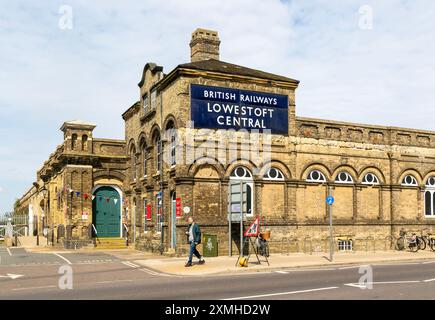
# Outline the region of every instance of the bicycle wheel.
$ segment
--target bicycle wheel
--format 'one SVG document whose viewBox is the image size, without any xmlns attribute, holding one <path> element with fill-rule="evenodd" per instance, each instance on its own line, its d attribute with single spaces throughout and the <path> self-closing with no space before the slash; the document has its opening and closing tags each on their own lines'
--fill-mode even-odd
<svg viewBox="0 0 435 320">
<path fill-rule="evenodd" d="M 414 242 L 416 243 L 408 243 L 408 249 L 412 252 L 417 252 L 419 250 L 419 246 L 418 242 Z"/>
<path fill-rule="evenodd" d="M 435 251 L 435 239 L 429 239 L 429 245 L 432 251 Z"/>
<path fill-rule="evenodd" d="M 405 240 L 403 237 L 399 237 L 396 242 L 395 247 L 396 250 L 400 251 L 404 250 L 405 246 L 404 244 Z"/>
<path fill-rule="evenodd" d="M 421 250 L 425 250 L 426 248 L 426 239 L 425 241 L 424 237 L 418 237 L 417 239 L 420 251 Z"/>
</svg>

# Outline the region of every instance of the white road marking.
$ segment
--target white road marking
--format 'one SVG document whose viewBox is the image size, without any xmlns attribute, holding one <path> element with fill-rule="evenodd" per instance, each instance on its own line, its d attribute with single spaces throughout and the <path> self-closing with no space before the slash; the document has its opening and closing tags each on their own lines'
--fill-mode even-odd
<svg viewBox="0 0 435 320">
<path fill-rule="evenodd" d="M 224 300 L 235 300 L 252 299 L 264 297 L 270 297 L 274 296 L 287 295 L 303 293 L 307 293 L 312 292 L 329 290 L 338 289 L 338 287 L 327 287 L 323 288 L 320 288 L 304 290 L 294 291 L 275 293 L 258 295 L 239 297 L 223 299 Z"/>
<path fill-rule="evenodd" d="M 122 264 L 123 264 L 130 267 L 135 268 L 139 268 L 140 266 L 135 264 L 128 261 L 123 261 Z"/>
<path fill-rule="evenodd" d="M 411 280 L 409 281 L 393 281 L 375 282 L 368 282 L 363 284 L 355 283 L 349 283 L 343 284 L 351 287 L 364 288 L 368 285 L 383 284 L 398 284 L 415 283 L 419 283 L 422 281 L 416 280 Z"/>
<path fill-rule="evenodd" d="M 71 261 L 70 261 L 61 255 L 57 253 L 52 253 L 62 259 L 69 264 L 72 264 Z"/>
<path fill-rule="evenodd" d="M 7 275 L 6 276 L 0 275 L 0 278 L 9 278 L 13 280 L 23 276 L 24 275 L 14 274 L 7 273 Z"/>
<path fill-rule="evenodd" d="M 52 285 L 51 286 L 47 286 L 33 287 L 17 288 L 12 289 L 13 291 L 30 290 L 38 289 L 51 288 L 56 288 L 56 286 Z"/>
<path fill-rule="evenodd" d="M 431 282 L 435 281 L 435 279 L 426 279 L 428 280 L 423 280 L 423 282 Z"/>
<path fill-rule="evenodd" d="M 288 272 L 284 271 L 282 271 L 278 270 L 280 271 L 275 271 L 275 273 L 286 274 L 288 274 Z"/>
<path fill-rule="evenodd" d="M 431 264 L 435 263 L 435 261 L 425 261 L 427 262 L 422 262 L 422 264 Z"/>
<path fill-rule="evenodd" d="M 11 250 L 7 247 L 6 246 L 7 253 L 8 251 L 9 256 L 12 256 Z"/>
<path fill-rule="evenodd" d="M 103 281 L 97 282 L 95 283 L 102 284 L 110 283 L 123 282 L 131 282 L 136 280 L 130 279 L 126 279 L 124 280 L 117 280 Z"/>
<path fill-rule="evenodd" d="M 142 268 L 137 270 L 153 275 L 160 275 L 160 274 L 151 270 L 144 268 Z"/>
<path fill-rule="evenodd" d="M 359 266 L 354 266 L 344 267 L 338 268 L 339 270 L 354 269 L 354 268 L 367 267 L 367 265 L 361 265 Z"/>
<path fill-rule="evenodd" d="M 374 266 L 395 266 L 416 265 L 421 263 L 419 262 L 400 262 L 394 263 L 395 262 L 391 263 L 381 263 L 371 264 Z"/>
<path fill-rule="evenodd" d="M 338 269 L 336 268 L 317 268 L 315 269 L 290 269 L 286 271 L 291 272 L 302 272 L 319 271 L 333 271 Z"/>
</svg>

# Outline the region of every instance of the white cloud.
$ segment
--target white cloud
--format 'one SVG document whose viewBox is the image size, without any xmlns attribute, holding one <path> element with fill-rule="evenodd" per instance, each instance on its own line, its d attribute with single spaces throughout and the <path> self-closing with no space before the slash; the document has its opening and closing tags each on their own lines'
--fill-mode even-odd
<svg viewBox="0 0 435 320">
<path fill-rule="evenodd" d="M 58 130 L 63 121 L 79 118 L 97 123 L 96 136 L 123 138 L 124 130 L 121 114 L 140 96 L 137 86 L 143 66 L 150 61 L 163 65 L 166 73 L 178 64 L 189 61 L 189 43 L 191 33 L 197 26 L 218 30 L 221 38 L 221 60 L 280 74 L 301 80 L 297 94 L 296 115 L 357 122 L 432 129 L 434 120 L 435 47 L 435 2 L 428 0 L 341 1 L 304 0 L 282 1 L 275 0 L 175 1 L 90 1 L 77 0 L 68 2 L 72 9 L 74 22 L 72 30 L 60 30 L 58 26 L 60 1 L 34 5 L 26 1 L 16 1 L 3 4 L 0 14 L 0 85 L 4 94 L 0 95 L 0 137 L 2 144 L 0 151 L 0 177 L 8 182 L 8 199 L 2 198 L 0 203 L 10 202 L 28 187 L 35 178 L 35 172 L 63 137 Z M 364 31 L 359 28 L 359 8 L 367 3 L 374 9 L 373 31 Z"/>
</svg>

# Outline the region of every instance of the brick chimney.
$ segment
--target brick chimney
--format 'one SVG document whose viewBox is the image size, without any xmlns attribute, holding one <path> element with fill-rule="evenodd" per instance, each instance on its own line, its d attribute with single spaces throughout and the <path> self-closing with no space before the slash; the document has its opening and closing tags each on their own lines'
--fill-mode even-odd
<svg viewBox="0 0 435 320">
<path fill-rule="evenodd" d="M 217 31 L 215 31 L 198 28 L 192 34 L 192 38 L 190 43 L 191 51 L 191 62 L 213 59 L 219 60 L 219 48 L 220 42 Z"/>
</svg>

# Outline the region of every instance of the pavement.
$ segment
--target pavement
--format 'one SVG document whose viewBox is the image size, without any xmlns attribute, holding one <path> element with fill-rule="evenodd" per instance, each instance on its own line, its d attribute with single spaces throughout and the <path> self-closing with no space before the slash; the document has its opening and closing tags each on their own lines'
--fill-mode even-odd
<svg viewBox="0 0 435 320">
<path fill-rule="evenodd" d="M 225 256 L 206 258 L 206 263 L 202 265 L 194 262 L 193 266 L 188 268 L 184 267 L 187 258 L 164 258 L 136 260 L 134 262 L 145 267 L 155 270 L 162 273 L 186 276 L 209 275 L 215 274 L 255 272 L 268 271 L 286 268 L 320 267 L 361 264 L 384 263 L 402 261 L 422 261 L 435 259 L 435 252 L 427 251 L 409 252 L 405 251 L 401 252 L 397 251 L 375 252 L 339 252 L 334 254 L 332 263 L 329 260 L 329 255 L 321 254 L 311 254 L 295 253 L 287 255 L 282 255 L 274 254 L 269 257 L 269 266 L 264 257 L 260 257 L 260 264 L 255 255 L 251 255 L 249 260 L 248 267 L 244 267 L 236 266 L 238 256 L 229 257 Z"/>
<path fill-rule="evenodd" d="M 195 265 L 191 268 L 184 268 L 185 259 L 158 256 L 130 249 L 106 251 L 88 250 L 67 251 L 63 250 L 8 248 L 0 247 L 0 299 L 85 299 L 155 299 L 159 300 L 172 299 L 176 300 L 203 299 L 245 300 L 280 299 L 325 299 L 329 300 L 354 299 L 435 299 L 435 253 L 428 251 L 414 253 L 404 252 L 360 253 L 337 253 L 331 264 L 324 255 L 306 255 L 302 254 L 274 255 L 270 256 L 270 267 L 255 264 L 252 260 L 248 268 L 234 267 L 237 257 L 227 257 L 207 258 L 206 265 Z M 71 287 L 62 287 L 64 271 L 71 269 Z"/>
</svg>

